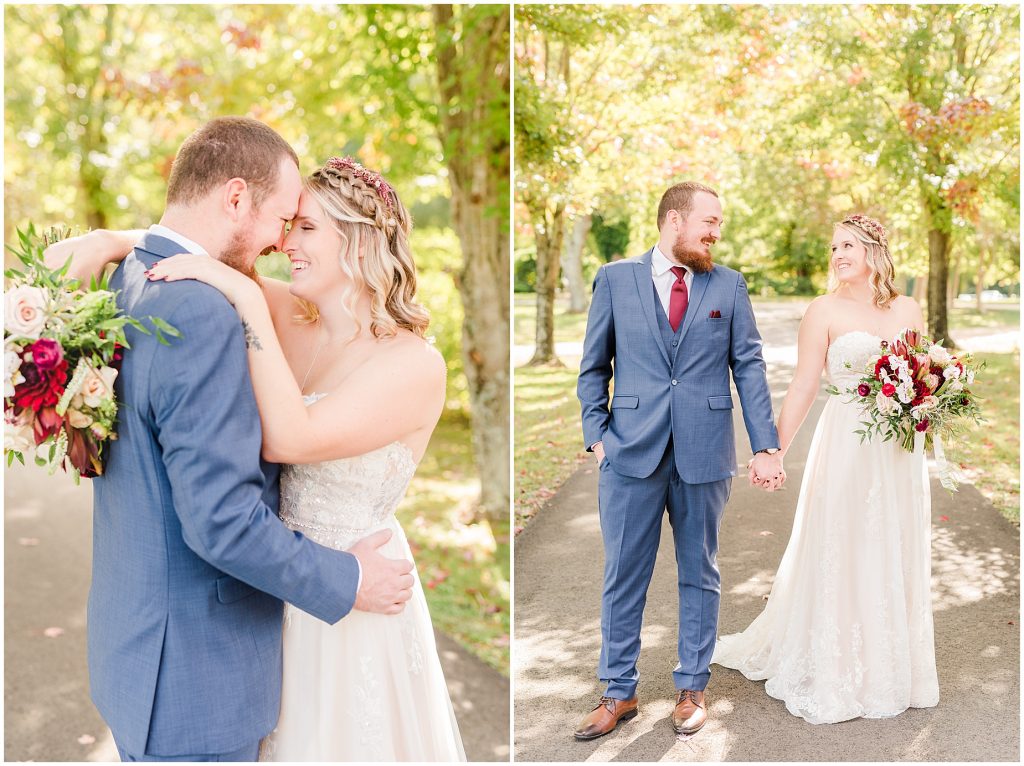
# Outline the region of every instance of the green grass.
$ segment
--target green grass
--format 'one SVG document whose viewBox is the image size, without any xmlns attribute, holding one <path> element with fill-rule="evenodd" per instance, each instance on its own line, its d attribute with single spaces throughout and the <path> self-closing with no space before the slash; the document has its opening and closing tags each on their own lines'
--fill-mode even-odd
<svg viewBox="0 0 1024 766">
<path fill-rule="evenodd" d="M 982 400 L 981 405 L 986 422 L 946 446 L 947 458 L 960 465 L 966 477 L 1006 518 L 1019 525 L 1020 517 L 1020 401 L 1019 393 L 1020 367 L 1019 353 L 980 353 L 973 356 L 978 363 L 985 361 L 985 369 L 978 375 L 973 389 Z"/>
<path fill-rule="evenodd" d="M 562 359 L 569 367 L 516 368 L 515 375 L 515 531 L 520 531 L 584 460 L 591 458 L 582 447 L 579 406 L 575 394 L 578 359 Z M 965 476 L 1011 521 L 1020 524 L 1020 481 L 1019 354 L 976 354 L 976 359 L 988 363 L 974 388 L 981 397 L 987 423 L 946 448 L 950 459 L 960 463 Z M 950 310 L 949 322 L 954 339 L 959 328 L 989 328 L 999 332 L 1019 328 L 1019 305 L 1008 307 L 990 307 L 981 315 L 972 308 L 957 308 Z M 567 314 L 567 299 L 556 301 L 555 330 L 556 342 L 581 341 L 585 332 L 586 314 Z M 532 345 L 535 321 L 533 296 L 516 296 L 514 311 L 515 344 Z M 788 297 L 794 301 L 808 298 Z"/>
<path fill-rule="evenodd" d="M 1001 306 L 997 305 L 987 306 L 984 313 L 979 314 L 975 308 L 954 308 L 949 311 L 948 322 L 952 331 L 958 328 L 1014 328 L 1019 326 L 1020 320 L 1020 312 L 1019 303 L 1011 306 Z"/>
<path fill-rule="evenodd" d="M 572 314 L 567 311 L 569 303 L 567 298 L 558 298 L 555 307 L 555 342 L 581 341 L 584 335 L 587 321 L 587 312 Z M 514 307 L 514 344 L 519 345 L 533 345 L 535 341 L 535 303 L 533 295 L 525 296 L 516 295 Z"/>
<path fill-rule="evenodd" d="M 508 527 L 494 529 L 485 521 L 477 518 L 479 483 L 474 467 L 468 416 L 462 410 L 447 410 L 439 423 L 408 492 L 398 510 L 398 516 L 409 539 L 434 625 L 505 676 L 509 674 L 510 599 L 509 546 L 495 541 L 508 539 Z"/>
<path fill-rule="evenodd" d="M 575 392 L 578 367 L 568 368 L 542 367 L 520 367 L 515 370 L 515 440 L 514 449 L 515 471 L 515 523 L 517 533 L 528 522 L 589 454 L 583 450 L 580 422 L 580 407 Z"/>
</svg>

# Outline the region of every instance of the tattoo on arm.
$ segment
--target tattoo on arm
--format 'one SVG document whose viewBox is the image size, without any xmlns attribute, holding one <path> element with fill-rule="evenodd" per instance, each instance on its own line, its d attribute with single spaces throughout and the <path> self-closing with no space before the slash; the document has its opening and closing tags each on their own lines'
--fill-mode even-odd
<svg viewBox="0 0 1024 766">
<path fill-rule="evenodd" d="M 241 321 L 244 333 L 245 344 L 247 349 L 254 349 L 261 352 L 263 349 L 262 345 L 259 339 L 255 334 L 251 326 L 246 320 L 242 319 Z"/>
</svg>

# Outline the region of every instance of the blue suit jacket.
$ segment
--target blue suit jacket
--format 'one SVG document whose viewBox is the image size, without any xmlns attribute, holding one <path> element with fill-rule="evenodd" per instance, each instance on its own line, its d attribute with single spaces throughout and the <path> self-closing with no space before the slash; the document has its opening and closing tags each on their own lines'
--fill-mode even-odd
<svg viewBox="0 0 1024 766">
<path fill-rule="evenodd" d="M 88 611 L 88 654 L 92 698 L 120 745 L 131 753 L 161 755 L 222 753 L 240 749 L 266 735 L 276 723 L 280 706 L 282 599 L 327 622 L 336 622 L 353 608 L 359 565 L 351 554 L 327 549 L 288 529 L 277 517 L 277 466 L 260 463 L 261 429 L 247 365 L 243 333 L 238 315 L 219 291 L 198 281 L 148 282 L 143 272 L 158 259 L 182 251 L 174 242 L 148 234 L 111 277 L 120 307 L 133 317 L 157 316 L 173 324 L 184 336 L 167 347 L 130 327 L 122 369 L 114 387 L 120 404 L 117 442 L 110 443 L 105 475 L 94 480 L 93 574 Z"/>
<path fill-rule="evenodd" d="M 710 272 L 694 275 L 678 346 L 665 348 L 654 301 L 651 265 L 653 249 L 641 256 L 601 266 L 595 279 L 577 390 L 581 404 L 584 439 L 587 449 L 600 440 L 613 470 L 628 477 L 645 478 L 654 472 L 664 454 L 671 433 L 678 475 L 687 483 L 704 483 L 735 476 L 737 467 L 729 374 L 730 368 L 742 404 L 744 419 L 753 451 L 779 446 L 758 331 L 744 278 L 736 271 L 716 264 Z M 614 375 L 614 394 L 609 405 L 609 383 Z M 718 311 L 722 318 L 710 318 L 711 311 Z"/>
</svg>

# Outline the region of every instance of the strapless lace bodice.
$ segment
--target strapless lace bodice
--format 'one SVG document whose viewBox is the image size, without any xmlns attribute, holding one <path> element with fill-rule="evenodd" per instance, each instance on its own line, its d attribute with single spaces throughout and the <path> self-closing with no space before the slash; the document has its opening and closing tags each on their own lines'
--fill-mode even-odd
<svg viewBox="0 0 1024 766">
<path fill-rule="evenodd" d="M 826 363 L 830 382 L 844 392 L 848 389 L 857 385 L 863 376 L 868 359 L 879 354 L 882 338 L 860 330 L 842 334 L 832 342 L 827 353 Z"/>
<path fill-rule="evenodd" d="M 396 441 L 362 455 L 310 464 L 288 465 L 283 468 L 281 478 L 281 519 L 286 525 L 323 545 L 337 549 L 344 549 L 387 523 L 402 499 L 417 467 L 411 449 L 403 443 Z M 307 406 L 322 398 L 322 393 L 305 396 Z"/>
</svg>

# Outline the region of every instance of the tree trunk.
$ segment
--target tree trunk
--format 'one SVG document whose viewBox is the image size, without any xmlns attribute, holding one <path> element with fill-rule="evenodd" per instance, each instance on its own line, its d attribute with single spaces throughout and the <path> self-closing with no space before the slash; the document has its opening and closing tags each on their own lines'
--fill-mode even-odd
<svg viewBox="0 0 1024 766">
<path fill-rule="evenodd" d="M 575 219 L 569 241 L 563 253 L 562 262 L 562 269 L 565 276 L 570 296 L 569 313 L 584 313 L 587 309 L 587 297 L 584 283 L 581 260 L 585 241 L 590 229 L 592 219 L 591 215 L 580 215 Z"/>
<path fill-rule="evenodd" d="M 923 304 L 926 302 L 927 294 L 927 276 L 920 276 L 915 278 L 912 296 L 919 304 Z"/>
<path fill-rule="evenodd" d="M 535 352 L 528 364 L 532 366 L 547 365 L 562 366 L 555 352 L 554 323 L 554 306 L 560 270 L 560 255 L 563 246 L 565 225 L 564 218 L 565 203 L 558 202 L 551 206 L 544 199 L 540 220 L 535 217 L 536 261 L 537 276 L 536 285 L 536 319 Z"/>
<path fill-rule="evenodd" d="M 986 283 L 989 264 L 986 255 L 986 251 L 983 247 L 979 253 L 978 266 L 975 279 L 975 299 L 976 309 L 979 314 L 984 313 L 984 309 L 982 293 Z"/>
<path fill-rule="evenodd" d="M 508 119 L 496 121 L 494 109 L 503 107 L 508 115 L 509 74 L 509 9 L 495 6 L 460 6 L 457 13 L 451 5 L 434 5 L 433 10 L 437 47 L 436 55 L 439 84 L 439 130 L 452 192 L 452 221 L 462 249 L 462 265 L 456 281 L 464 308 L 462 352 L 469 392 L 474 456 L 481 483 L 481 512 L 489 522 L 499 545 L 507 544 L 510 500 L 509 406 L 510 390 L 509 357 L 510 231 L 508 217 L 510 158 Z"/>
<path fill-rule="evenodd" d="M 928 233 L 929 253 L 928 298 L 928 328 L 931 338 L 937 342 L 944 340 L 946 346 L 955 345 L 948 333 L 948 309 L 947 298 L 949 234 L 937 228 L 931 228 Z"/>
<path fill-rule="evenodd" d="M 951 308 L 955 307 L 955 301 L 956 297 L 959 293 L 959 285 L 961 280 L 962 260 L 962 253 L 957 250 L 957 255 L 950 265 L 950 273 L 947 286 L 947 307 Z"/>
</svg>

